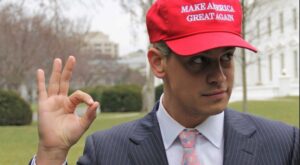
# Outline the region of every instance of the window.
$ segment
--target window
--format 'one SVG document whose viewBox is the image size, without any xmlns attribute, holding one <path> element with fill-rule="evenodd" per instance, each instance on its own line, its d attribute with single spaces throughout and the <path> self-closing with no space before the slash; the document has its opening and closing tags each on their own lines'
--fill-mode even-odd
<svg viewBox="0 0 300 165">
<path fill-rule="evenodd" d="M 272 55 L 270 55 L 268 56 L 269 60 L 268 58 L 269 64 L 269 80 L 272 81 L 273 79 L 273 59 Z"/>
<path fill-rule="evenodd" d="M 279 24 L 280 28 L 281 33 L 285 32 L 284 31 L 284 16 L 282 11 L 279 15 L 279 17 L 280 21 L 279 19 L 280 26 Z"/>
<path fill-rule="evenodd" d="M 95 53 L 100 53 L 101 55 L 102 51 L 101 49 L 100 49 L 95 49 Z"/>
<path fill-rule="evenodd" d="M 111 51 L 111 49 L 105 49 L 106 54 L 107 53 L 110 53 Z"/>
<path fill-rule="evenodd" d="M 272 34 L 272 22 L 271 17 L 268 17 L 268 35 L 271 36 Z"/>
<path fill-rule="evenodd" d="M 299 58 L 298 59 L 299 55 L 297 50 L 296 49 L 294 52 L 294 74 L 295 78 L 299 78 L 299 62 L 298 64 L 299 60 L 298 62 Z"/>
<path fill-rule="evenodd" d="M 297 10 L 295 7 L 293 10 L 293 19 L 294 25 L 294 29 L 297 30 L 298 26 L 298 17 Z"/>
<path fill-rule="evenodd" d="M 101 43 L 95 43 L 94 46 L 97 47 L 101 47 Z"/>
<path fill-rule="evenodd" d="M 284 71 L 285 67 L 284 55 L 283 52 L 280 56 L 281 66 L 281 73 Z"/>
<path fill-rule="evenodd" d="M 260 21 L 258 19 L 256 23 L 257 34 L 257 38 L 260 38 Z"/>
</svg>

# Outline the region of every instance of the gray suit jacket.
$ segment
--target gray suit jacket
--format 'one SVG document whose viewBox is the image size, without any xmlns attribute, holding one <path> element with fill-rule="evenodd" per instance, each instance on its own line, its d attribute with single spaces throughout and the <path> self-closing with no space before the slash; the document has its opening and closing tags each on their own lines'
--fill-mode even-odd
<svg viewBox="0 0 300 165">
<path fill-rule="evenodd" d="M 226 109 L 225 114 L 224 133 L 225 131 L 224 158 L 224 165 L 300 165 L 299 147 L 299 129 L 277 122 L 272 121 Z M 159 126 L 156 116 L 158 105 L 157 103 L 152 112 L 147 115 L 142 119 L 117 126 L 109 130 L 95 133 L 87 138 L 83 155 L 77 162 L 78 165 L 167 165 L 168 163 L 163 143 Z"/>
</svg>

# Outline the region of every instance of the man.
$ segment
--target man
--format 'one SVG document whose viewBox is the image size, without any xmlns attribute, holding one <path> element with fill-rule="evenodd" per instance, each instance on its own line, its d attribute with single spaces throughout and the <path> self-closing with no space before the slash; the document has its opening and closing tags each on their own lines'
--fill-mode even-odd
<svg viewBox="0 0 300 165">
<path fill-rule="evenodd" d="M 177 165 L 181 164 L 222 165 L 299 165 L 299 129 L 277 122 L 271 121 L 226 109 L 232 91 L 234 76 L 234 68 L 233 57 L 236 47 L 245 48 L 256 52 L 256 49 L 241 38 L 241 32 L 242 12 L 239 0 L 157 0 L 147 13 L 147 27 L 150 40 L 153 45 L 148 52 L 148 60 L 155 76 L 162 79 L 164 84 L 164 93 L 151 112 L 142 119 L 124 124 L 102 132 L 97 132 L 87 138 L 83 156 L 79 159 L 77 164 L 84 165 L 102 164 L 107 165 Z M 37 74 L 39 94 L 39 118 L 38 127 L 40 140 L 37 154 L 31 164 L 64 164 L 68 152 L 72 145 L 76 143 L 96 117 L 95 110 L 99 106 L 99 102 L 94 102 L 88 94 L 78 91 L 68 97 L 69 82 L 75 62 L 75 58 L 70 56 L 62 72 L 62 61 L 55 58 L 47 92 L 45 85 L 45 78 L 42 70 L 38 70 Z M 76 106 L 82 102 L 88 105 L 88 109 L 85 115 L 80 118 L 73 113 Z"/>
</svg>

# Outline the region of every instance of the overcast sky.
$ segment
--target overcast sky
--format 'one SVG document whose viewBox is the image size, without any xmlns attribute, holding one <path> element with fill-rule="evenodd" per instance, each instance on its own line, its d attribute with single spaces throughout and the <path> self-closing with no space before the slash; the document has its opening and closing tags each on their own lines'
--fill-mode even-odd
<svg viewBox="0 0 300 165">
<path fill-rule="evenodd" d="M 120 55 L 123 55 L 132 51 L 140 49 L 146 49 L 147 42 L 148 38 L 144 28 L 147 26 L 143 25 L 139 26 L 138 30 L 135 30 L 137 36 L 135 40 L 133 31 L 134 31 L 132 27 L 136 26 L 132 24 L 130 20 L 130 16 L 124 11 L 120 8 L 120 5 L 113 1 L 106 1 L 104 5 L 104 2 L 100 8 L 91 9 L 88 7 L 84 7 L 79 4 L 74 5 L 67 11 L 67 16 L 73 19 L 85 17 L 89 18 L 91 21 L 91 31 L 101 31 L 109 35 L 110 39 L 114 42 L 119 43 L 119 47 Z"/>
<path fill-rule="evenodd" d="M 120 56 L 124 55 L 130 52 L 140 49 L 146 50 L 147 46 L 148 38 L 145 29 L 146 25 L 141 25 L 137 28 L 138 30 L 133 30 L 136 26 L 131 23 L 129 14 L 122 10 L 120 6 L 117 2 L 109 0 L 110 1 L 106 1 L 100 5 L 96 4 L 96 0 L 83 1 L 85 6 L 80 3 L 76 2 L 78 1 L 67 0 L 62 1 L 63 2 L 64 10 L 63 14 L 68 18 L 74 20 L 82 18 L 89 20 L 90 26 L 90 31 L 100 31 L 108 35 L 111 41 L 119 44 L 119 52 Z M 25 6 L 30 8 L 29 12 L 39 7 L 39 3 L 44 0 L 26 0 Z M 20 0 L 0 0 L 1 4 L 13 2 L 20 3 Z M 133 37 L 134 34 L 138 37 Z M 135 31 L 136 33 L 132 33 Z"/>
</svg>

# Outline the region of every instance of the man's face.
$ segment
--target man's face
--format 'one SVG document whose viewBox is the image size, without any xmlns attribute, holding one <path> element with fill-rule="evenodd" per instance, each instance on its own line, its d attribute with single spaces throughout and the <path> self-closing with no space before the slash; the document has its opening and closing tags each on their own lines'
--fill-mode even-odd
<svg viewBox="0 0 300 165">
<path fill-rule="evenodd" d="M 234 76 L 234 70 L 233 55 L 236 48 L 230 47 L 226 47 L 224 48 L 218 48 L 203 52 L 196 55 L 185 57 L 173 54 L 166 59 L 165 71 L 165 75 L 163 78 L 165 85 L 164 93 L 165 93 L 163 102 L 167 110 L 172 116 L 176 118 L 192 116 L 196 117 L 199 116 L 210 116 L 222 112 L 227 106 L 232 91 Z"/>
</svg>

